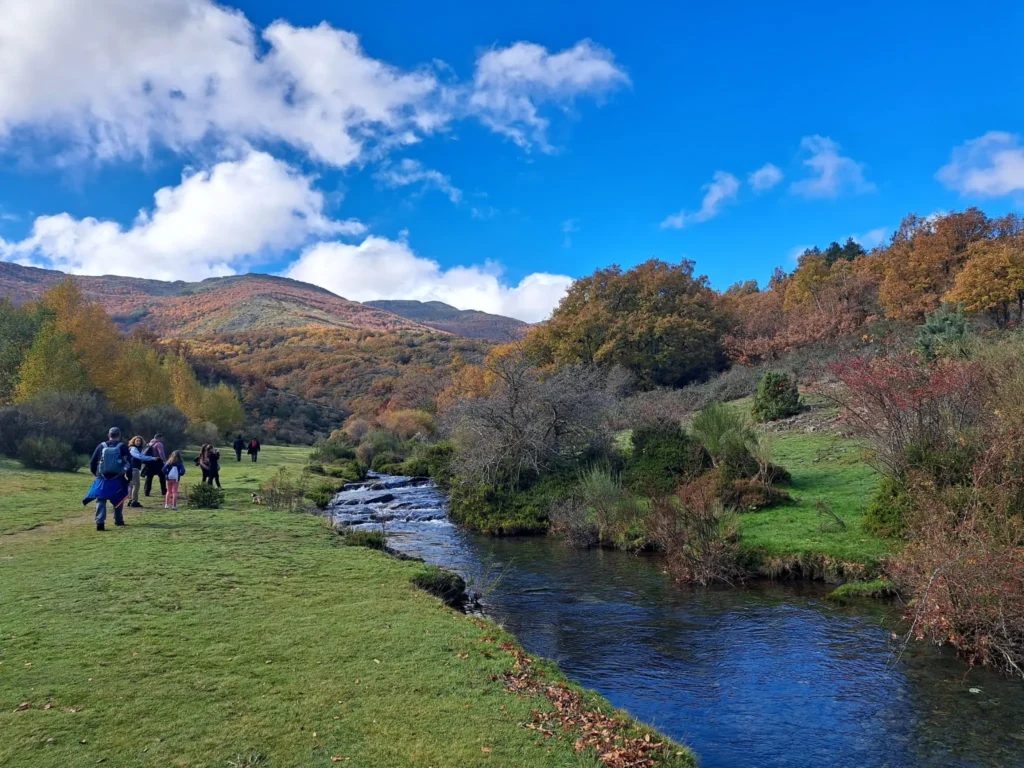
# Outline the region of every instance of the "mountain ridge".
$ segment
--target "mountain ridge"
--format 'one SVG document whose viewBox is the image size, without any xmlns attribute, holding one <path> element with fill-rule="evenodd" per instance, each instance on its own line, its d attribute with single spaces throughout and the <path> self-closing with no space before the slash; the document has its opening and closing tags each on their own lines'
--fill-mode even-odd
<svg viewBox="0 0 1024 768">
<path fill-rule="evenodd" d="M 529 327 L 528 323 L 517 319 L 476 310 L 462 310 L 440 301 L 396 300 L 363 301 L 363 305 L 385 310 L 434 329 L 466 337 L 506 342 L 522 338 Z"/>
<path fill-rule="evenodd" d="M 125 332 L 140 326 L 163 336 L 192 336 L 253 330 L 315 326 L 344 329 L 397 332 L 438 330 L 388 311 L 349 300 L 321 287 L 283 277 L 258 273 L 210 278 L 197 282 L 167 281 L 111 275 L 101 276 L 69 275 L 60 271 L 0 262 L 0 298 L 9 297 L 18 304 L 39 299 L 48 289 L 70 276 L 76 280 L 86 298 L 100 303 Z"/>
</svg>

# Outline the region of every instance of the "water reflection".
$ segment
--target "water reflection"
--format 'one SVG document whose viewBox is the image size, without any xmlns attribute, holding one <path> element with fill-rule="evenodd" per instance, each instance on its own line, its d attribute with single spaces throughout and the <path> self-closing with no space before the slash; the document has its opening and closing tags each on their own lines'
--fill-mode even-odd
<svg viewBox="0 0 1024 768">
<path fill-rule="evenodd" d="M 393 516 L 387 527 L 393 546 L 456 570 L 486 588 L 484 572 L 504 574 L 484 600 L 487 613 L 510 629 L 531 652 L 556 660 L 568 675 L 695 750 L 705 768 L 762 766 L 1024 766 L 1024 685 L 966 667 L 951 655 L 930 647 L 915 646 L 899 660 L 893 658 L 890 633 L 899 624 L 895 609 L 880 605 L 840 608 L 823 600 L 823 591 L 813 585 L 761 586 L 749 589 L 685 589 L 667 582 L 654 559 L 607 551 L 576 552 L 545 538 L 492 539 L 460 531 L 435 512 L 443 507 L 431 487 L 414 490 L 434 514 Z"/>
</svg>

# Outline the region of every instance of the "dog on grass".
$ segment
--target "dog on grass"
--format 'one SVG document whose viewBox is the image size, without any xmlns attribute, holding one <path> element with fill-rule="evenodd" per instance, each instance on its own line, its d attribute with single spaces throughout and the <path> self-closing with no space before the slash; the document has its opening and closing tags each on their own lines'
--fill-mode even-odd
<svg viewBox="0 0 1024 768">
<path fill-rule="evenodd" d="M 252 495 L 252 503 L 257 504 L 262 504 L 262 498 L 257 493 L 253 492 L 252 491 L 251 497 Z"/>
</svg>

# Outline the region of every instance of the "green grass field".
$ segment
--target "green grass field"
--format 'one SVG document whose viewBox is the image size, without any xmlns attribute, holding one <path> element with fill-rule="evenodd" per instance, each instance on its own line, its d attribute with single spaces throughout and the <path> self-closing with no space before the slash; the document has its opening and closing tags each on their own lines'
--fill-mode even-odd
<svg viewBox="0 0 1024 768">
<path fill-rule="evenodd" d="M 772 443 L 774 461 L 791 472 L 793 480 L 787 488 L 794 501 L 763 511 L 741 515 L 742 546 L 747 551 L 768 558 L 798 558 L 811 555 L 842 562 L 874 565 L 881 558 L 892 553 L 893 543 L 864 531 L 862 521 L 864 509 L 878 487 L 879 474 L 863 460 L 863 447 L 855 441 L 821 433 L 788 432 L 768 436 Z M 841 530 L 816 508 L 815 502 L 825 502 L 847 526 Z"/>
<path fill-rule="evenodd" d="M 251 504 L 249 493 L 281 465 L 303 465 L 307 449 L 266 448 L 259 464 L 226 462 L 222 471 L 228 502 L 225 510 L 166 512 L 154 497 L 144 510 L 126 510 L 128 526 L 97 533 L 80 501 L 90 482 L 87 473 L 53 474 L 25 471 L 13 462 L 0 463 L 0 764 L 27 768 L 79 766 L 363 766 L 597 766 L 593 753 L 574 749 L 574 731 L 547 737 L 525 727 L 533 710 L 551 709 L 545 696 L 507 693 L 500 676 L 512 662 L 498 644 L 510 638 L 494 626 L 451 611 L 408 581 L 422 566 L 361 548 L 340 546 L 339 537 L 315 516 L 274 512 Z M 690 756 L 671 749 L 666 763 L 690 765 Z M 548 680 L 563 681 L 555 668 L 544 665 Z"/>
</svg>

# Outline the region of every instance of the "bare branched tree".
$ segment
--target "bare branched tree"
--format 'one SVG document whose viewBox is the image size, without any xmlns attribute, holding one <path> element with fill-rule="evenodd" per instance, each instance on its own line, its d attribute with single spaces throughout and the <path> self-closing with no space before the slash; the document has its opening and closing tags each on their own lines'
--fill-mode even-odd
<svg viewBox="0 0 1024 768">
<path fill-rule="evenodd" d="M 493 382 L 488 396 L 468 399 L 452 408 L 444 425 L 456 445 L 455 469 L 457 474 L 486 484 L 519 487 L 526 476 L 539 474 L 561 463 L 573 463 L 610 439 L 603 425 L 603 417 L 620 383 L 614 380 L 609 387 L 608 376 L 595 366 L 575 364 L 553 371 L 539 370 L 532 365 L 528 354 L 520 345 L 488 360 L 487 372 Z"/>
</svg>

